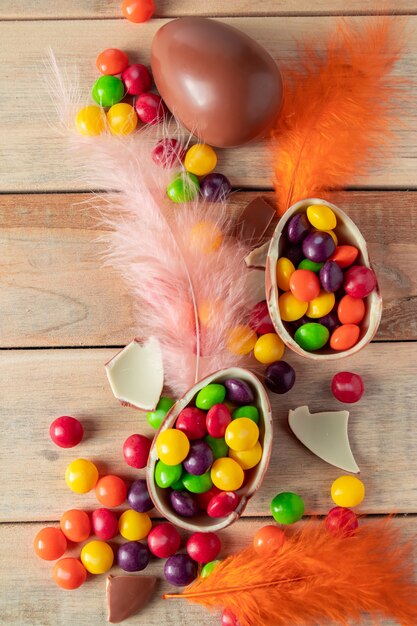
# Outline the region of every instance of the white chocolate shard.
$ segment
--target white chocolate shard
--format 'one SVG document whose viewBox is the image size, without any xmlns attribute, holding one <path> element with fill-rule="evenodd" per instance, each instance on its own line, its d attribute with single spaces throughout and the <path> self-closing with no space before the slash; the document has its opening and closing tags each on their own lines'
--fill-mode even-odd
<svg viewBox="0 0 417 626">
<path fill-rule="evenodd" d="M 336 411 L 330 411 L 311 414 L 307 405 L 289 411 L 288 419 L 289 427 L 298 440 L 314 454 L 326 462 L 348 472 L 359 473 L 360 470 L 353 456 L 350 446 L 348 435 L 348 424 L 349 414 L 348 410 Z"/>
<path fill-rule="evenodd" d="M 162 392 L 164 377 L 162 353 L 158 339 L 151 336 L 146 342 L 142 343 L 136 340 L 133 341 L 111 359 L 105 366 L 107 375 L 113 394 L 122 404 L 136 408 L 151 411 L 155 409 Z"/>
<path fill-rule="evenodd" d="M 270 243 L 269 241 L 262 245 L 252 250 L 245 258 L 245 263 L 248 268 L 260 268 L 265 269 L 266 265 L 266 261 L 268 253 Z"/>
</svg>

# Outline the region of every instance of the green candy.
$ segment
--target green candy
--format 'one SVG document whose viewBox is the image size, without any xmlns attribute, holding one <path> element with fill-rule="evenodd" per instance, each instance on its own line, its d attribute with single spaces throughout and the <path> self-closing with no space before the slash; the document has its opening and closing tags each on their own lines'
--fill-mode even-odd
<svg viewBox="0 0 417 626">
<path fill-rule="evenodd" d="M 304 324 L 297 329 L 294 336 L 294 339 L 301 348 L 307 351 L 313 351 L 322 348 L 327 342 L 329 338 L 329 330 L 322 324 L 312 322 Z"/>
<path fill-rule="evenodd" d="M 188 202 L 194 199 L 197 195 L 200 189 L 199 179 L 195 175 L 188 172 L 182 172 L 178 175 L 177 175 L 167 187 L 167 194 L 174 203 L 179 203 Z"/>
<path fill-rule="evenodd" d="M 212 383 L 201 389 L 197 395 L 195 403 L 197 408 L 205 410 L 209 410 L 213 405 L 223 403 L 226 396 L 226 389 L 223 385 L 219 384 Z"/>
<path fill-rule="evenodd" d="M 122 81 L 115 76 L 105 75 L 99 78 L 95 83 L 92 90 L 92 96 L 96 103 L 103 107 L 110 107 L 119 102 L 123 99 L 125 93 L 125 89 Z"/>
<path fill-rule="evenodd" d="M 210 474 L 210 472 L 200 475 L 199 476 L 190 474 L 188 472 L 184 472 L 182 479 L 184 487 L 191 493 L 200 494 L 209 491 L 213 485 Z"/>
<path fill-rule="evenodd" d="M 170 485 L 171 489 L 175 491 L 183 491 L 185 488 L 183 483 L 182 476 L 178 479 L 178 480 Z"/>
<path fill-rule="evenodd" d="M 212 572 L 216 566 L 217 564 L 221 562 L 221 560 L 214 560 L 205 564 L 202 568 L 200 574 L 201 577 L 204 578 L 208 577 Z"/>
<path fill-rule="evenodd" d="M 299 264 L 297 268 L 298 269 L 303 269 L 311 271 L 317 274 L 325 263 L 321 262 L 320 263 L 312 261 L 308 259 L 303 259 Z"/>
<path fill-rule="evenodd" d="M 182 472 L 182 464 L 168 466 L 160 460 L 156 463 L 155 470 L 155 481 L 158 486 L 164 489 L 170 487 L 175 483 L 180 480 Z"/>
<path fill-rule="evenodd" d="M 239 407 L 233 411 L 232 415 L 232 419 L 238 419 L 236 418 L 246 417 L 258 424 L 259 420 L 259 412 L 257 407 L 248 405 L 249 406 L 243 406 Z"/>
<path fill-rule="evenodd" d="M 286 525 L 294 523 L 301 519 L 304 513 L 304 503 L 301 497 L 294 493 L 288 492 L 282 492 L 274 497 L 271 503 L 270 507 L 273 518 L 274 517 L 275 521 L 281 524 Z"/>
<path fill-rule="evenodd" d="M 165 397 L 161 397 L 159 401 L 155 410 L 147 413 L 147 420 L 150 426 L 156 430 L 160 427 L 161 423 L 172 406 L 174 405 L 175 401 L 169 398 Z"/>
<path fill-rule="evenodd" d="M 229 449 L 226 443 L 224 438 L 215 438 L 210 435 L 205 435 L 204 440 L 210 447 L 213 453 L 214 459 L 215 460 L 219 458 L 227 457 Z"/>
</svg>

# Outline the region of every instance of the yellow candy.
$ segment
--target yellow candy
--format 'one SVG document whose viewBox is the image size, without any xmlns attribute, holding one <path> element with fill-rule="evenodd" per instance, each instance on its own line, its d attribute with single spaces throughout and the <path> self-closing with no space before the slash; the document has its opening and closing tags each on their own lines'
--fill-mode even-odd
<svg viewBox="0 0 417 626">
<path fill-rule="evenodd" d="M 107 113 L 107 119 L 110 131 L 113 135 L 129 135 L 134 131 L 137 125 L 138 118 L 135 109 L 130 105 L 126 103 L 117 103 L 110 108 Z"/>
<path fill-rule="evenodd" d="M 132 509 L 128 509 L 122 513 L 119 519 L 119 532 L 124 538 L 130 541 L 138 541 L 147 537 L 152 527 L 152 523 L 148 514 L 138 512 Z"/>
<path fill-rule="evenodd" d="M 306 312 L 308 308 L 309 303 L 300 301 L 295 298 L 291 292 L 287 292 L 279 295 L 278 303 L 281 319 L 289 322 L 297 320 L 301 318 Z"/>
<path fill-rule="evenodd" d="M 112 548 L 105 541 L 93 540 L 83 546 L 80 557 L 85 569 L 92 574 L 102 574 L 107 572 L 113 565 L 114 555 Z"/>
<path fill-rule="evenodd" d="M 232 458 L 223 457 L 216 460 L 213 464 L 211 471 L 211 479 L 214 485 L 219 489 L 225 491 L 236 491 L 242 486 L 244 479 L 244 472 L 241 466 Z"/>
<path fill-rule="evenodd" d="M 308 307 L 306 313 L 307 316 L 311 318 L 319 318 L 324 316 L 328 314 L 333 309 L 335 302 L 335 297 L 334 293 L 328 293 L 322 290 L 319 295 L 308 303 Z"/>
<path fill-rule="evenodd" d="M 106 127 L 106 117 L 102 108 L 94 105 L 89 105 L 80 110 L 77 114 L 75 120 L 75 124 L 78 132 L 85 136 L 97 136 L 103 133 Z"/>
<path fill-rule="evenodd" d="M 331 496 L 334 502 L 337 506 L 351 508 L 359 505 L 363 501 L 365 494 L 365 488 L 363 482 L 354 476 L 341 476 L 333 482 L 331 489 Z"/>
<path fill-rule="evenodd" d="M 336 246 L 338 245 L 338 239 L 334 231 L 330 230 L 326 231 L 321 231 L 320 232 L 324 232 L 325 232 L 331 236 Z M 314 229 L 312 230 L 319 233 L 319 229 Z"/>
<path fill-rule="evenodd" d="M 317 229 L 321 231 L 326 231 L 333 230 L 337 224 L 337 220 L 335 215 L 331 208 L 325 205 L 312 205 L 307 208 L 307 217 L 310 223 Z"/>
<path fill-rule="evenodd" d="M 195 144 L 186 152 L 184 163 L 186 170 L 198 176 L 203 176 L 209 173 L 215 169 L 217 162 L 217 157 L 213 148 L 205 144 Z"/>
<path fill-rule="evenodd" d="M 260 363 L 269 364 L 281 359 L 285 349 L 285 345 L 278 335 L 274 333 L 269 333 L 262 335 L 258 338 L 254 348 L 254 356 Z"/>
<path fill-rule="evenodd" d="M 291 261 L 285 257 L 280 257 L 277 262 L 276 271 L 277 284 L 280 289 L 284 291 L 289 291 L 289 282 L 291 274 L 295 271 L 295 267 Z"/>
<path fill-rule="evenodd" d="M 214 252 L 219 249 L 223 241 L 223 233 L 217 225 L 209 221 L 199 221 L 189 230 L 189 238 L 191 246 L 194 250 L 206 254 Z"/>
<path fill-rule="evenodd" d="M 65 480 L 68 487 L 76 493 L 82 494 L 91 491 L 95 486 L 99 476 L 97 468 L 91 461 L 81 458 L 73 461 L 67 466 L 65 474 Z"/>
<path fill-rule="evenodd" d="M 258 441 L 252 449 L 241 451 L 236 451 L 229 448 L 229 457 L 233 459 L 241 466 L 243 470 L 247 470 L 253 468 L 258 464 L 261 459 L 262 455 L 262 447 Z"/>
<path fill-rule="evenodd" d="M 198 306 L 198 316 L 201 324 L 204 326 L 210 327 L 214 325 L 221 314 L 223 304 L 220 300 L 215 301 L 207 300 L 203 300 Z"/>
<path fill-rule="evenodd" d="M 179 465 L 186 457 L 190 448 L 190 443 L 186 435 L 180 430 L 171 428 L 163 431 L 159 434 L 156 440 L 156 448 L 159 459 L 167 465 Z"/>
<path fill-rule="evenodd" d="M 230 331 L 227 343 L 227 348 L 232 354 L 239 355 L 245 355 L 250 353 L 254 348 L 257 341 L 257 335 L 249 326 L 243 325 L 238 325 Z"/>
<path fill-rule="evenodd" d="M 259 429 L 256 423 L 252 420 L 245 417 L 241 417 L 230 422 L 225 431 L 225 441 L 229 448 L 237 451 L 248 450 L 254 447 L 259 437 Z"/>
</svg>

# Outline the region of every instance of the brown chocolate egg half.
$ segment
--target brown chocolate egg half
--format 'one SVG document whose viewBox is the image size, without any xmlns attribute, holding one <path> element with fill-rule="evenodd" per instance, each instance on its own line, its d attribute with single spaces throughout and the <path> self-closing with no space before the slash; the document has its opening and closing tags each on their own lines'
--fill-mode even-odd
<svg viewBox="0 0 417 626">
<path fill-rule="evenodd" d="M 247 35 L 235 28 L 215 20 L 197 17 L 184 17 L 167 23 L 157 31 L 152 42 L 151 63 L 155 83 L 168 108 L 186 128 L 204 142 L 216 147 L 229 147 L 238 146 L 263 136 L 267 133 L 279 113 L 282 101 L 282 79 L 276 63 L 264 48 Z"/>
</svg>

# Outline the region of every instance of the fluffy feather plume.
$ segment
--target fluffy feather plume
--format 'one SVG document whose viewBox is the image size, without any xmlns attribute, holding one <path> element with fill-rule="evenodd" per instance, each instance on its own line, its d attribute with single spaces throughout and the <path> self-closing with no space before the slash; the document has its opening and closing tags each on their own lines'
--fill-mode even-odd
<svg viewBox="0 0 417 626">
<path fill-rule="evenodd" d="M 404 92 L 404 79 L 390 75 L 401 54 L 405 37 L 402 17 L 374 17 L 360 27 L 351 22 L 340 21 L 335 33 L 330 35 L 321 54 L 313 45 L 302 46 L 298 59 L 282 67 L 285 85 L 283 109 L 272 134 L 272 147 L 275 178 L 274 182 L 279 216 L 298 200 L 313 196 L 322 197 L 324 191 L 343 188 L 354 183 L 387 155 L 394 122 L 398 117 Z"/>
<path fill-rule="evenodd" d="M 280 550 L 268 556 L 258 556 L 252 546 L 220 563 L 208 577 L 199 579 L 181 594 L 167 594 L 164 598 L 182 598 L 209 608 L 229 608 L 238 619 L 241 626 L 312 626 L 328 620 L 346 626 L 353 620 L 359 624 L 365 612 L 375 619 L 392 618 L 404 626 L 414 626 L 417 622 L 417 584 L 413 582 L 413 557 L 415 553 L 415 542 L 405 543 L 391 519 L 364 524 L 352 538 L 335 537 L 328 534 L 322 524 L 311 521 L 304 524 L 301 530 L 289 538 Z"/>
</svg>

